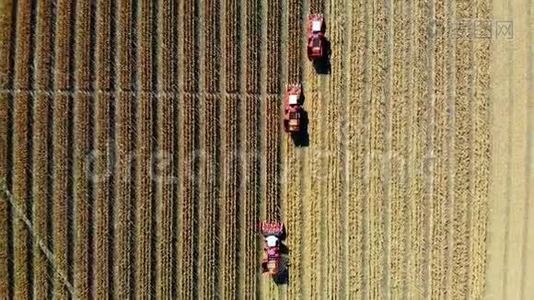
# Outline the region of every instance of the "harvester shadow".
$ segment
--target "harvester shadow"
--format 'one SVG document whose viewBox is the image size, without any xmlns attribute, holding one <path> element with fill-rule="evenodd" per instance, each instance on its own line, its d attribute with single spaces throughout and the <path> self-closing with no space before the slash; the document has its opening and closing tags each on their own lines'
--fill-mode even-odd
<svg viewBox="0 0 534 300">
<path fill-rule="evenodd" d="M 293 142 L 295 146 L 300 147 L 305 147 L 309 146 L 309 142 L 308 123 L 309 125 L 308 118 L 308 112 L 303 109 L 301 113 L 301 122 L 302 126 L 301 130 L 297 133 L 293 133 L 291 136 Z"/>
<path fill-rule="evenodd" d="M 319 59 L 314 60 L 313 63 L 314 68 L 317 74 L 326 75 L 330 74 L 331 72 L 331 64 L 330 60 L 331 52 L 331 42 L 327 39 L 325 37 L 324 42 L 325 50 L 326 54 L 325 56 Z"/>
</svg>

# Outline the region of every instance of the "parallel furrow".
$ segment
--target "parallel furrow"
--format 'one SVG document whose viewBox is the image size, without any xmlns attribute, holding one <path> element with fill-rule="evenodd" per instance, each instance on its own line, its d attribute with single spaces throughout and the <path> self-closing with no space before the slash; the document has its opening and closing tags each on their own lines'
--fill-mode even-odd
<svg viewBox="0 0 534 300">
<path fill-rule="evenodd" d="M 199 269 L 200 285 L 199 284 L 201 298 L 210 299 L 216 296 L 218 286 L 217 281 L 217 252 L 219 243 L 218 238 L 218 202 L 219 194 L 218 179 L 220 175 L 219 165 L 220 161 L 220 153 L 219 149 L 220 141 L 220 133 L 219 116 L 221 99 L 218 97 L 207 97 L 203 106 L 204 120 L 203 124 L 210 124 L 204 127 L 204 134 L 203 146 L 201 146 L 201 177 L 199 182 L 201 187 L 199 208 L 200 220 L 200 245 L 199 252 L 201 252 Z"/>
<path fill-rule="evenodd" d="M 199 279 L 198 268 L 198 260 L 199 254 L 195 246 L 198 242 L 199 229 L 198 210 L 198 200 L 200 195 L 198 189 L 198 175 L 199 169 L 197 153 L 199 144 L 199 130 L 198 126 L 199 118 L 199 113 L 197 107 L 199 99 L 185 94 L 183 109 L 183 144 L 183 168 L 180 173 L 182 174 L 182 190 L 183 194 L 182 213 L 182 224 L 183 232 L 180 233 L 180 238 L 182 245 L 182 266 L 184 270 L 190 270 L 190 273 L 184 274 L 180 277 L 180 285 L 178 289 L 181 293 L 179 296 L 184 299 L 196 298 L 199 292 L 195 286 Z"/>
<path fill-rule="evenodd" d="M 33 176 L 33 193 L 35 204 L 33 208 L 33 214 L 35 235 L 40 239 L 47 248 L 51 248 L 51 241 L 49 236 L 51 220 L 49 215 L 51 199 L 49 192 L 51 164 L 49 155 L 49 147 L 54 147 L 50 144 L 52 132 L 48 132 L 52 125 L 50 117 L 52 106 L 52 97 L 42 95 L 37 97 L 34 107 L 34 122 L 33 151 L 34 163 L 32 172 Z M 51 53 L 54 47 L 53 40 L 55 16 L 51 6 L 39 3 L 37 19 L 37 33 L 36 49 L 37 53 Z M 47 261 L 46 255 L 40 251 L 38 242 L 33 242 L 33 262 L 34 268 L 33 275 L 35 297 L 42 298 L 49 297 L 52 290 L 48 278 L 52 276 L 50 272 L 53 262 Z M 36 64 L 35 87 L 39 89 L 51 89 L 53 85 L 53 75 L 52 70 L 54 62 L 52 55 L 36 55 Z M 62 19 L 68 16 L 61 14 Z M 61 19 L 57 22 L 61 24 Z"/>
<path fill-rule="evenodd" d="M 243 227 L 240 231 L 242 235 L 241 247 L 245 252 L 243 256 L 246 263 L 243 276 L 251 283 L 244 286 L 243 295 L 244 299 L 254 298 L 258 290 L 258 265 L 259 261 L 257 256 L 259 247 L 258 238 L 256 229 L 260 221 L 258 217 L 260 212 L 260 195 L 259 191 L 260 177 L 260 162 L 257 153 L 259 137 L 258 133 L 260 116 L 258 105 L 260 97 L 245 97 L 240 100 L 243 106 L 241 110 L 241 119 L 244 123 L 245 132 L 241 135 L 244 136 L 242 156 L 244 167 L 243 176 L 241 181 L 244 186 L 244 195 L 242 195 L 243 202 L 241 206 L 239 215 L 244 218 Z"/>
<path fill-rule="evenodd" d="M 176 298 L 175 276 L 176 277 L 175 237 L 174 229 L 176 225 L 175 216 L 175 189 L 178 178 L 175 174 L 174 163 L 175 141 L 175 121 L 177 96 L 163 96 L 157 98 L 157 134 L 158 148 L 156 154 L 155 168 L 156 192 L 157 197 L 156 208 L 156 298 Z M 177 64 L 176 59 L 176 30 L 181 30 L 176 27 L 175 17 L 177 8 L 174 1 L 159 1 L 157 30 L 158 34 L 158 47 L 157 56 L 158 76 L 157 81 L 158 91 L 171 92 L 176 91 L 177 76 L 176 71 Z"/>
<path fill-rule="evenodd" d="M 91 96 L 74 93 L 74 114 L 75 118 L 74 141 L 74 153 L 73 176 L 75 214 L 74 219 L 75 236 L 74 245 L 74 286 L 76 293 L 74 297 L 79 299 L 87 298 L 92 294 L 93 282 L 91 274 L 94 267 L 92 263 L 92 245 L 88 244 L 92 241 L 90 236 L 91 226 L 92 204 L 94 200 L 92 196 L 92 183 L 89 176 L 90 164 L 87 154 L 93 152 L 93 143 L 92 114 L 91 107 L 95 99 Z M 90 47 L 95 26 L 93 22 L 91 7 L 90 3 L 79 3 L 77 7 L 77 19 L 75 27 L 76 43 L 74 48 L 75 54 L 76 68 L 73 72 L 75 77 L 76 89 L 87 89 L 91 87 L 92 71 L 92 56 L 94 52 Z"/>
<path fill-rule="evenodd" d="M 0 220 L 0 260 L 0 295 L 6 298 L 12 298 L 13 274 L 13 266 L 12 230 L 11 207 L 3 190 L 11 187 L 8 186 L 10 173 L 12 153 L 13 107 L 13 96 L 6 93 L 0 93 L 0 179 Z M 14 53 L 16 25 L 16 1 L 9 0 L 3 2 L 3 9 L 0 15 L 0 50 L 0 56 L 5 58 L 0 63 L 0 87 L 3 89 L 9 89 L 13 88 L 14 60 L 15 53 Z"/>
<path fill-rule="evenodd" d="M 155 194 L 152 178 L 152 162 L 154 158 L 153 123 L 153 96 L 143 94 L 137 98 L 136 117 L 136 142 L 135 165 L 136 178 L 135 187 L 135 234 L 137 242 L 135 252 L 135 290 L 137 298 L 146 299 L 155 292 L 156 287 L 152 285 L 152 276 L 154 269 L 152 262 L 153 245 L 151 241 L 153 232 L 152 223 L 153 215 L 152 200 Z M 137 59 L 137 88 L 142 91 L 150 91 L 154 88 L 153 83 L 154 76 L 153 69 L 155 55 L 153 47 L 155 36 L 152 32 L 154 7 L 151 1 L 145 0 L 137 4 Z"/>
<path fill-rule="evenodd" d="M 114 169 L 116 175 L 114 217 L 115 238 L 114 257 L 115 262 L 113 268 L 115 276 L 113 285 L 115 298 L 125 298 L 130 296 L 131 279 L 133 270 L 132 266 L 133 258 L 130 240 L 133 234 L 131 225 L 133 218 L 131 211 L 134 201 L 132 180 L 134 176 L 132 163 L 135 143 L 134 132 L 133 113 L 135 109 L 135 99 L 130 94 L 118 93 L 115 116 L 116 124 L 114 125 L 117 135 L 114 146 L 116 150 L 116 163 Z M 132 88 L 134 84 L 135 48 L 131 47 L 133 43 L 133 22 L 134 18 L 133 13 L 132 0 L 118 2 L 118 26 L 121 30 L 117 32 L 118 53 L 116 57 L 118 85 L 119 88 Z"/>
<path fill-rule="evenodd" d="M 244 261 L 237 255 L 241 249 L 239 244 L 243 242 L 235 237 L 239 232 L 239 224 L 243 221 L 238 219 L 240 204 L 239 184 L 241 176 L 240 171 L 242 157 L 240 156 L 239 105 L 240 98 L 233 96 L 226 96 L 224 99 L 223 132 L 222 136 L 224 137 L 223 144 L 222 160 L 223 176 L 223 189 L 220 215 L 222 227 L 222 231 L 219 237 L 225 243 L 221 243 L 222 255 L 220 258 L 222 267 L 220 280 L 223 287 L 221 291 L 223 298 L 232 298 L 238 293 L 237 286 L 237 281 L 240 280 L 240 267 L 245 267 L 249 265 L 254 265 L 256 261 Z M 246 280 L 240 283 L 254 282 L 252 280 Z M 254 213 L 247 210 L 245 213 L 248 214 Z"/>
<path fill-rule="evenodd" d="M 33 98 L 23 95 L 16 95 L 13 102 L 14 106 L 13 119 L 14 120 L 12 141 L 13 145 L 13 172 L 12 187 L 15 200 L 14 205 L 16 210 L 24 213 L 26 218 L 31 216 L 31 181 L 30 173 L 31 163 L 31 142 L 32 128 L 31 121 Z M 33 1 L 18 1 L 15 55 L 15 62 L 16 66 L 14 84 L 14 88 L 32 89 L 32 69 L 33 37 L 33 25 L 36 7 L 32 7 Z M 12 235 L 14 243 L 14 261 L 13 268 L 15 272 L 14 277 L 14 298 L 31 298 L 33 286 L 31 257 L 31 234 L 19 215 L 13 214 L 13 230 Z"/>
</svg>

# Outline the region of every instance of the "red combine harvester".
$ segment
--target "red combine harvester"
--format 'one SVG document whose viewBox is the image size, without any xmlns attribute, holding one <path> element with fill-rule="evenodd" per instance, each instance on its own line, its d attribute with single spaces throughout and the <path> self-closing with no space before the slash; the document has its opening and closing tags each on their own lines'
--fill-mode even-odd
<svg viewBox="0 0 534 300">
<path fill-rule="evenodd" d="M 311 61 L 317 60 L 325 57 L 325 40 L 324 36 L 325 32 L 325 27 L 324 18 L 322 14 L 312 14 L 308 16 L 308 21 L 307 30 L 308 36 L 307 51 L 308 59 Z"/>
<path fill-rule="evenodd" d="M 296 133 L 300 132 L 302 123 L 302 113 L 303 109 L 301 105 L 302 88 L 300 84 L 291 84 L 293 85 L 288 85 L 286 89 L 285 102 L 284 123 L 285 131 L 291 133 Z"/>
<path fill-rule="evenodd" d="M 283 270 L 284 266 L 283 261 L 283 257 L 281 249 L 285 233 L 284 230 L 284 226 L 282 223 L 272 222 L 263 222 L 261 225 L 261 231 L 264 238 L 264 257 L 262 263 L 262 273 L 267 274 L 272 277 L 275 277 L 280 274 Z"/>
</svg>

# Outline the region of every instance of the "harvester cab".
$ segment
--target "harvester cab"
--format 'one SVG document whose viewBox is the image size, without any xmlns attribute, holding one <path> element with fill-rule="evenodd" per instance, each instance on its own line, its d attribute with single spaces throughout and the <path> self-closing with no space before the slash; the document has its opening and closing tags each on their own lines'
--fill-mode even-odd
<svg viewBox="0 0 534 300">
<path fill-rule="evenodd" d="M 261 224 L 261 231 L 264 238 L 264 257 L 262 263 L 262 273 L 270 275 L 272 277 L 276 276 L 283 270 L 282 253 L 281 249 L 282 245 L 281 241 L 283 240 L 285 234 L 284 230 L 284 226 L 282 223 L 272 222 L 265 222 Z"/>
<path fill-rule="evenodd" d="M 286 132 L 292 133 L 296 133 L 300 132 L 301 128 L 302 110 L 303 110 L 301 105 L 302 89 L 300 84 L 293 84 L 287 86 L 286 90 L 285 101 L 284 126 Z"/>
<path fill-rule="evenodd" d="M 312 61 L 323 58 L 325 54 L 325 42 L 324 37 L 325 29 L 324 16 L 321 14 L 310 14 L 308 17 L 308 23 L 307 27 L 308 35 L 307 51 L 308 59 Z"/>
</svg>

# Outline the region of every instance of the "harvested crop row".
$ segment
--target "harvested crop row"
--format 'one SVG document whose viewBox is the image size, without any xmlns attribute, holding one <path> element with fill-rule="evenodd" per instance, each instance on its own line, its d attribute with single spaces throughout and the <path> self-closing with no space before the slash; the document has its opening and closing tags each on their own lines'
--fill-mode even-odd
<svg viewBox="0 0 534 300">
<path fill-rule="evenodd" d="M 433 175 L 432 227 L 431 282 L 430 286 L 433 298 L 442 298 L 446 296 L 447 290 L 445 284 L 448 265 L 446 260 L 448 243 L 447 235 L 448 209 L 451 203 L 448 203 L 449 196 L 447 190 L 447 177 L 450 155 L 447 150 L 448 111 L 450 111 L 447 98 L 448 74 L 446 70 L 448 62 L 446 54 L 449 50 L 447 43 L 447 33 L 442 34 L 441 29 L 435 37 L 435 42 L 434 55 L 435 59 L 434 86 L 435 94 L 433 134 L 434 154 L 435 158 Z M 435 7 L 436 21 L 439 25 L 447 23 L 445 3 L 438 2 Z"/>
<path fill-rule="evenodd" d="M 136 153 L 135 157 L 136 179 L 135 186 L 136 194 L 135 209 L 136 207 L 135 228 L 136 247 L 135 252 L 135 292 L 139 298 L 148 298 L 156 288 L 152 281 L 153 267 L 152 262 L 153 244 L 151 240 L 153 231 L 152 224 L 152 206 L 155 194 L 152 178 L 152 164 L 154 147 L 153 136 L 154 129 L 153 110 L 154 100 L 151 95 L 141 94 L 137 100 L 136 117 Z M 152 33 L 153 23 L 153 12 L 155 8 L 152 1 L 145 0 L 139 3 L 137 9 L 137 41 L 138 49 L 137 62 L 137 86 L 142 91 L 153 91 L 154 51 L 153 47 L 154 37 Z"/>
<path fill-rule="evenodd" d="M 282 8 L 281 7 L 282 3 L 278 1 L 268 1 L 267 14 L 268 15 L 267 22 L 267 44 L 265 49 L 267 50 L 267 78 L 264 80 L 267 80 L 267 94 L 276 94 L 280 92 L 280 77 L 279 77 L 281 66 L 281 12 Z M 274 110 L 278 113 L 278 108 Z M 269 149 L 268 145 L 266 149 Z"/>
<path fill-rule="evenodd" d="M 206 23 L 204 26 L 204 40 L 206 41 L 204 45 L 205 57 L 205 79 L 204 83 L 205 87 L 205 92 L 214 93 L 219 91 L 220 73 L 220 35 L 219 31 L 221 14 L 220 13 L 220 0 L 205 1 L 204 14 L 204 19 Z"/>
<path fill-rule="evenodd" d="M 13 253 L 10 235 L 12 230 L 11 207 L 3 190 L 9 188 L 7 179 L 10 174 L 12 149 L 11 148 L 11 133 L 13 126 L 12 106 L 13 96 L 7 93 L 1 92 L 0 95 L 0 178 L 6 178 L 0 181 L 0 245 L 4 245 L 0 249 L 0 295 L 6 298 L 12 298 L 13 275 L 12 270 Z M 0 15 L 0 57 L 11 58 L 9 59 L 3 59 L 0 63 L 0 88 L 3 90 L 12 88 L 13 84 L 13 69 L 15 20 L 15 5 L 12 0 L 3 1 L 3 9 Z"/>
<path fill-rule="evenodd" d="M 33 152 L 34 162 L 32 174 L 33 178 L 33 194 L 35 203 L 33 209 L 35 235 L 40 239 L 47 248 L 51 248 L 51 241 L 48 234 L 53 230 L 47 225 L 52 224 L 49 213 L 52 209 L 51 205 L 50 185 L 52 181 L 49 175 L 51 168 L 50 148 L 54 147 L 51 141 L 52 134 L 49 129 L 52 125 L 51 113 L 53 98 L 47 95 L 37 94 L 34 108 L 34 121 Z M 36 88 L 40 90 L 51 90 L 53 85 L 53 77 L 52 70 L 54 62 L 52 56 L 47 54 L 52 53 L 54 47 L 53 40 L 55 15 L 50 6 L 40 2 L 38 7 L 36 41 L 36 55 L 35 59 L 37 68 L 35 79 Z M 52 290 L 48 280 L 54 275 L 50 273 L 51 265 L 44 254 L 39 248 L 39 243 L 33 242 L 33 269 L 34 296 L 38 298 L 47 298 Z"/>
<path fill-rule="evenodd" d="M 261 19 L 259 6 L 260 0 L 256 0 L 254 1 L 250 1 L 247 5 L 246 21 L 247 31 L 246 73 L 246 93 L 253 94 L 260 94 L 260 76 L 261 72 L 260 63 L 261 57 L 260 53 L 261 45 Z"/>
<path fill-rule="evenodd" d="M 382 180 L 384 175 L 383 161 L 385 150 L 385 138 L 386 100 L 384 97 L 386 90 L 385 81 L 387 64 L 385 47 L 387 24 L 385 7 L 384 3 L 375 3 L 373 14 L 374 26 L 373 40 L 371 49 L 373 58 L 372 73 L 372 90 L 370 120 L 370 145 L 371 149 L 370 168 L 370 190 L 369 215 L 370 248 L 369 257 L 370 261 L 369 276 L 369 297 L 379 299 L 387 297 L 387 290 L 383 289 L 381 284 L 384 280 L 385 276 L 388 276 L 386 267 L 386 250 L 384 234 L 386 233 L 386 222 L 385 213 L 387 201 Z"/>
<path fill-rule="evenodd" d="M 364 203 L 366 199 L 366 192 L 368 185 L 364 184 L 365 165 L 366 145 L 365 139 L 367 126 L 366 118 L 365 91 L 365 72 L 369 65 L 365 50 L 365 16 L 361 14 L 365 12 L 365 4 L 364 0 L 360 0 L 352 3 L 352 21 L 350 35 L 351 54 L 350 59 L 350 78 L 348 110 L 348 142 L 347 147 L 349 152 L 347 158 L 349 162 L 347 173 L 354 179 L 348 186 L 348 198 L 352 200 L 348 204 L 347 232 L 349 243 L 347 251 L 349 253 L 347 271 L 348 275 L 347 297 L 352 298 L 363 298 L 363 290 L 364 284 L 363 279 L 362 260 L 364 240 Z"/>
<path fill-rule="evenodd" d="M 88 298 L 93 291 L 89 288 L 93 286 L 92 278 L 93 270 L 93 251 L 91 243 L 93 239 L 91 232 L 93 193 L 93 186 L 89 176 L 90 164 L 87 154 L 93 150 L 93 106 L 94 98 L 88 95 L 76 94 L 74 98 L 74 147 L 73 182 L 74 192 L 73 199 L 75 208 L 74 221 L 75 234 L 74 249 L 74 286 L 76 294 L 72 296 L 79 299 Z M 82 2 L 77 6 L 77 19 L 75 27 L 76 42 L 75 53 L 76 69 L 73 71 L 77 90 L 88 90 L 91 85 L 92 59 L 93 51 L 89 45 L 91 44 L 91 33 L 95 27 L 91 17 L 93 7 L 88 3 Z"/>
<path fill-rule="evenodd" d="M 173 229 L 175 224 L 174 209 L 175 205 L 174 192 L 175 178 L 173 155 L 175 142 L 173 133 L 175 129 L 174 124 L 176 105 L 175 106 L 176 98 L 171 96 L 158 97 L 157 106 L 158 117 L 157 124 L 157 137 L 158 141 L 157 162 L 154 174 L 157 187 L 156 218 L 157 233 L 156 238 L 157 265 L 156 270 L 157 277 L 156 292 L 157 298 L 171 298 L 175 295 L 174 280 L 176 270 L 173 269 L 175 257 L 173 257 L 174 237 Z"/>
<path fill-rule="evenodd" d="M 240 65 L 241 53 L 240 42 L 243 38 L 240 34 L 240 29 L 243 21 L 240 17 L 240 9 L 242 9 L 240 1 L 236 0 L 229 0 L 225 5 L 225 31 L 224 35 L 225 51 L 225 57 L 226 61 L 225 66 L 225 85 L 226 83 L 225 91 L 228 93 L 238 93 L 240 86 L 239 77 L 240 79 Z"/>
<path fill-rule="evenodd" d="M 470 280 L 466 280 L 469 275 L 469 255 L 470 233 L 468 224 L 472 197 L 471 184 L 473 179 L 470 168 L 472 163 L 470 138 L 472 129 L 471 124 L 472 94 L 472 71 L 473 59 L 471 55 L 473 43 L 472 37 L 464 36 L 462 32 L 457 32 L 458 36 L 456 47 L 456 78 L 455 119 L 455 164 L 454 211 L 453 229 L 454 247 L 452 260 L 453 266 L 452 283 L 451 288 L 453 292 L 452 297 L 457 298 L 468 297 Z M 457 2 L 456 5 L 457 19 L 464 20 L 471 20 L 474 16 L 474 4 Z"/>
<path fill-rule="evenodd" d="M 197 179 L 199 170 L 197 153 L 199 145 L 199 112 L 197 106 L 199 100 L 195 96 L 184 94 L 182 138 L 183 136 L 183 168 L 180 173 L 182 177 L 182 190 L 183 194 L 182 213 L 182 231 L 179 238 L 182 242 L 182 263 L 181 263 L 183 270 L 190 270 L 190 272 L 182 273 L 180 279 L 180 283 L 178 289 L 181 293 L 181 298 L 185 299 L 198 298 L 198 291 L 196 285 L 200 279 L 198 273 L 198 260 L 199 255 L 198 242 L 198 234 L 200 233 L 198 225 L 198 203 L 199 195 Z"/>
<path fill-rule="evenodd" d="M 241 134 L 244 138 L 243 146 L 240 155 L 243 155 L 243 175 L 242 180 L 244 195 L 242 196 L 243 202 L 241 205 L 239 214 L 242 218 L 240 225 L 241 242 L 240 251 L 244 257 L 240 267 L 241 272 L 245 285 L 241 287 L 243 299 L 251 298 L 258 293 L 258 260 L 257 255 L 259 247 L 255 229 L 260 221 L 258 218 L 260 212 L 259 207 L 260 196 L 259 192 L 260 172 L 259 174 L 260 164 L 258 154 L 258 126 L 260 118 L 260 112 L 258 106 L 260 99 L 256 96 L 247 96 L 241 99 L 243 107 L 241 108 L 240 119 L 244 124 L 244 130 Z"/>
<path fill-rule="evenodd" d="M 204 200 L 199 202 L 199 230 L 202 234 L 199 237 L 200 241 L 199 252 L 199 289 L 201 298 L 209 299 L 215 297 L 218 288 L 217 279 L 217 264 L 213 262 L 218 261 L 218 234 L 219 230 L 218 225 L 218 214 L 219 184 L 220 172 L 219 168 L 220 160 L 220 131 L 219 116 L 221 99 L 217 96 L 206 96 L 204 105 L 201 106 L 204 116 L 200 124 L 206 124 L 203 129 L 201 140 L 200 172 L 199 183 L 201 187 L 200 194 L 200 199 Z"/>
<path fill-rule="evenodd" d="M 113 286 L 115 298 L 127 298 L 130 294 L 133 258 L 130 239 L 133 231 L 131 209 L 133 202 L 133 177 L 132 154 L 134 150 L 134 127 L 132 114 L 135 108 L 134 98 L 128 93 L 118 92 L 116 110 L 114 118 L 117 137 L 114 146 L 116 150 L 116 165 L 112 166 L 116 175 L 114 217 L 114 236 L 115 244 L 113 256 L 113 264 L 114 279 Z M 130 47 L 134 41 L 132 37 L 133 30 L 133 10 L 131 1 L 120 1 L 117 8 L 118 12 L 118 25 L 122 30 L 118 30 L 117 47 L 117 82 L 120 89 L 131 90 L 134 85 L 135 48 Z"/>
<path fill-rule="evenodd" d="M 12 184 L 15 210 L 27 215 L 23 216 L 13 215 L 14 263 L 13 267 L 15 271 L 14 278 L 14 298 L 31 298 L 33 288 L 30 276 L 32 267 L 31 262 L 30 236 L 31 234 L 21 218 L 30 216 L 30 202 L 31 181 L 29 170 L 31 170 L 31 140 L 32 132 L 31 115 L 33 100 L 28 94 L 19 94 L 14 97 L 14 104 L 13 151 L 13 177 Z M 20 1 L 18 5 L 17 14 L 15 57 L 15 74 L 14 89 L 27 90 L 31 88 L 33 74 L 31 66 L 33 47 L 33 24 L 34 20 L 32 16 L 36 8 L 32 5 L 33 1 Z"/>
<path fill-rule="evenodd" d="M 244 261 L 237 256 L 240 240 L 235 237 L 239 229 L 238 224 L 240 220 L 238 219 L 240 203 L 239 187 L 241 178 L 240 169 L 240 162 L 242 158 L 239 151 L 240 147 L 240 134 L 239 127 L 240 123 L 239 106 L 239 96 L 226 96 L 223 103 L 224 111 L 222 123 L 224 140 L 222 141 L 223 149 L 222 155 L 223 185 L 222 199 L 220 215 L 221 232 L 219 239 L 223 241 L 220 246 L 222 250 L 220 259 L 222 267 L 221 274 L 224 274 L 220 279 L 221 290 L 223 298 L 231 298 L 237 294 L 237 286 L 236 281 L 239 280 L 239 267 L 241 263 L 246 266 L 256 262 Z"/>
<path fill-rule="evenodd" d="M 490 48 L 491 41 L 487 39 L 480 39 L 475 41 L 475 48 L 474 52 L 476 64 L 476 78 L 474 83 L 475 91 L 474 107 L 472 116 L 473 120 L 473 131 L 474 138 L 471 146 L 473 150 L 474 169 L 472 174 L 474 187 L 473 196 L 471 199 L 473 207 L 471 218 L 471 245 L 470 262 L 471 272 L 470 293 L 467 297 L 474 298 L 481 298 L 484 294 L 484 285 L 486 270 L 486 243 L 488 211 L 488 190 L 490 174 L 490 156 L 489 105 L 490 105 L 488 92 L 490 88 L 489 66 Z M 490 3 L 486 0 L 477 1 L 477 14 L 476 19 L 481 20 L 485 20 L 490 18 Z"/>
</svg>

